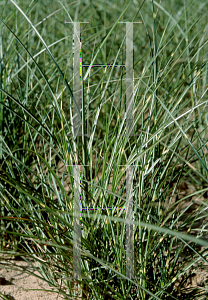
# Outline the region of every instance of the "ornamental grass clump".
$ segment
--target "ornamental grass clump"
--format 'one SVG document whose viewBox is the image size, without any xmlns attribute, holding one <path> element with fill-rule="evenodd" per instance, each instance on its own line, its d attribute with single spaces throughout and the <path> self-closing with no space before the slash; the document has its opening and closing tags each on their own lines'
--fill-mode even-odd
<svg viewBox="0 0 208 300">
<path fill-rule="evenodd" d="M 64 299 L 178 299 L 207 299 L 207 281 L 203 278 L 203 284 L 190 282 L 193 278 L 198 279 L 200 274 L 206 268 L 208 243 L 206 239 L 208 178 L 207 155 L 207 35 L 208 26 L 206 21 L 207 3 L 187 0 L 180 2 L 151 1 L 107 2 L 78 1 L 69 4 L 64 1 L 25 2 L 12 0 L 1 2 L 0 27 L 0 159 L 1 253 L 25 258 L 30 257 L 39 263 L 37 269 L 44 280 Z M 126 21 L 133 22 L 134 56 L 134 83 L 133 135 L 126 134 L 126 42 Z M 81 108 L 80 112 L 81 136 L 74 136 L 74 106 L 73 36 L 73 21 L 82 22 L 80 26 L 81 36 Z M 74 203 L 77 189 L 80 193 L 81 212 L 80 225 L 81 238 L 80 265 L 82 278 L 73 278 L 74 226 Z M 133 279 L 126 276 L 126 227 L 133 229 Z M 127 198 L 127 174 L 129 166 L 132 166 L 133 206 L 133 220 L 126 218 L 129 205 Z M 79 170 L 80 185 L 75 184 L 76 170 Z"/>
</svg>

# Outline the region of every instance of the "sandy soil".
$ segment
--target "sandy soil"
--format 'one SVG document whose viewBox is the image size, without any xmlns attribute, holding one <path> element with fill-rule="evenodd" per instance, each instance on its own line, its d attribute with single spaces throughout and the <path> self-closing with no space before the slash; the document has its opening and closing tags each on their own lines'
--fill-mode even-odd
<svg viewBox="0 0 208 300">
<path fill-rule="evenodd" d="M 0 299 L 4 299 L 1 294 L 5 296 L 10 300 L 40 300 L 38 299 L 45 300 L 53 299 L 59 300 L 64 299 L 64 297 L 53 292 L 56 288 L 51 288 L 45 281 L 40 279 L 33 275 L 30 275 L 26 273 L 19 267 L 23 267 L 28 270 L 35 274 L 41 276 L 30 264 L 25 261 L 21 260 L 16 260 L 9 258 L 2 257 L 0 254 Z M 35 265 L 33 266 L 38 266 L 37 262 L 34 262 L 30 259 L 27 259 Z M 39 289 L 39 291 L 35 290 L 26 290 L 29 289 Z M 40 289 L 49 290 L 47 291 L 41 291 Z M 10 269 L 12 267 L 19 270 Z"/>
</svg>

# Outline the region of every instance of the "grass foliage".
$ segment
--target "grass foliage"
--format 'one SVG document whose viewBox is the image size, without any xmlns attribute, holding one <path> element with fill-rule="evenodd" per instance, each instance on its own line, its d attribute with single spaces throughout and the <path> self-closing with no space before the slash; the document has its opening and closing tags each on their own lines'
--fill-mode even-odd
<svg viewBox="0 0 208 300">
<path fill-rule="evenodd" d="M 198 268 L 206 267 L 208 243 L 206 239 L 208 175 L 207 154 L 208 127 L 207 100 L 208 79 L 207 14 L 208 5 L 206 0 L 198 1 L 185 0 L 181 1 L 91 1 L 87 0 L 71 2 L 61 1 L 11 1 L 0 1 L 0 162 L 1 252 L 23 257 L 32 256 L 39 264 L 40 276 L 52 286 L 66 299 L 149 299 L 207 299 L 207 284 L 204 279 L 204 286 L 187 286 L 190 279 Z M 134 23 L 134 127 L 136 136 L 125 136 L 125 67 L 92 67 L 93 64 L 125 64 L 125 25 L 117 21 L 143 21 L 139 24 Z M 82 41 L 82 63 L 91 65 L 82 69 L 82 132 L 87 136 L 74 138 L 72 132 L 73 74 L 72 24 L 64 22 L 72 20 L 90 23 L 81 23 Z M 73 169 L 72 164 L 84 164 L 81 179 L 81 195 L 82 207 L 93 208 L 82 211 L 82 238 L 81 267 L 83 276 L 88 276 L 89 280 L 76 281 L 69 279 L 73 274 Z M 136 279 L 125 279 L 125 177 L 127 165 L 134 164 L 134 263 Z M 121 208 L 112 210 L 96 209 L 104 207 Z"/>
</svg>

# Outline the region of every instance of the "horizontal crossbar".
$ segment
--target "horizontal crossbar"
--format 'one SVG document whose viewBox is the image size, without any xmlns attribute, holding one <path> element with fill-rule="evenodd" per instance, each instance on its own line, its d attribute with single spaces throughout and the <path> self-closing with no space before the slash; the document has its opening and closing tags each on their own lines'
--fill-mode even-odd
<svg viewBox="0 0 208 300">
<path fill-rule="evenodd" d="M 107 67 L 105 66 L 109 67 L 113 66 L 114 67 L 126 67 L 126 65 L 122 64 L 121 65 L 107 64 L 93 64 L 92 67 Z M 82 65 L 82 67 L 88 67 L 91 65 L 89 64 L 85 64 L 87 65 Z"/>
</svg>

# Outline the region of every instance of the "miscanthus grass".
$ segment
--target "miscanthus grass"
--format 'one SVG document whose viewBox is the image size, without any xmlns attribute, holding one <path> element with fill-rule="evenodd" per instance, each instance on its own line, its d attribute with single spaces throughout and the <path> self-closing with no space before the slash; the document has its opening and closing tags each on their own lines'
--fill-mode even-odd
<svg viewBox="0 0 208 300">
<path fill-rule="evenodd" d="M 204 286 L 188 286 L 190 279 L 199 268 L 206 268 L 208 243 L 206 239 L 208 175 L 207 159 L 207 55 L 207 1 L 128 1 L 124 2 L 78 1 L 71 3 L 64 1 L 13 1 L 1 1 L 0 26 L 0 156 L 1 253 L 31 258 L 39 262 L 40 277 L 57 289 L 56 293 L 66 299 L 207 299 L 207 285 L 204 279 Z M 82 41 L 82 64 L 125 64 L 125 26 L 117 21 L 143 21 L 134 25 L 134 128 L 136 136 L 129 137 L 125 134 L 125 68 L 82 67 L 82 132 L 84 137 L 74 138 L 72 134 L 73 75 L 72 26 L 64 21 L 90 21 L 81 25 Z M 71 280 L 73 273 L 73 167 L 74 163 L 85 164 L 81 173 L 81 195 L 82 207 L 95 209 L 82 211 L 81 273 L 90 279 Z M 125 278 L 125 208 L 126 204 L 125 179 L 127 165 L 134 165 L 134 279 Z M 101 210 L 105 207 L 120 208 L 112 210 Z M 182 193 L 183 184 L 186 188 Z"/>
</svg>

